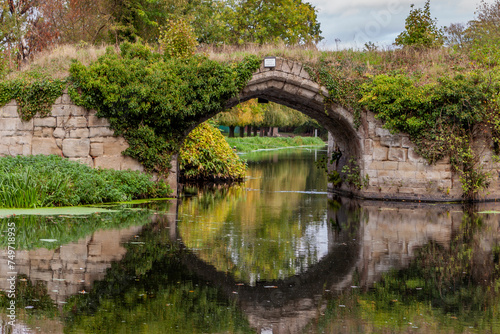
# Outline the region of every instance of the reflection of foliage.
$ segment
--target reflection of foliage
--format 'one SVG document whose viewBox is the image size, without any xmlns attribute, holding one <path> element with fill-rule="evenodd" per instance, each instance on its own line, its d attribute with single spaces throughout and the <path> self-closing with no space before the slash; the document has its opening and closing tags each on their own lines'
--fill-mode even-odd
<svg viewBox="0 0 500 334">
<path fill-rule="evenodd" d="M 148 223 L 151 213 L 145 210 L 125 210 L 119 212 L 99 213 L 83 216 L 35 216 L 31 215 L 13 216 L 6 218 L 0 220 L 0 229 L 5 232 L 9 223 L 15 223 L 16 229 L 16 248 L 19 250 L 23 249 L 46 248 L 54 249 L 67 243 L 74 242 L 91 234 L 100 229 L 124 228 L 128 226 Z M 0 247 L 6 248 L 8 242 L 7 238 L 0 238 Z M 53 239 L 58 241 L 47 243 L 39 239 Z"/>
<path fill-rule="evenodd" d="M 259 158 L 258 164 L 251 165 L 248 173 L 249 179 L 245 185 L 246 191 L 240 187 L 229 187 L 224 194 L 205 191 L 184 200 L 179 207 L 179 232 L 183 241 L 189 248 L 194 249 L 200 258 L 213 265 L 220 271 L 230 272 L 238 280 L 253 283 L 257 280 L 271 280 L 287 277 L 304 271 L 309 266 L 317 261 L 318 251 L 316 244 L 317 240 L 306 233 L 306 228 L 315 228 L 323 223 L 327 203 L 321 196 L 299 193 L 307 189 L 315 189 L 319 183 L 326 187 L 325 175 L 315 169 L 309 155 L 292 155 L 283 161 L 279 156 L 293 154 L 284 151 L 268 152 Z M 295 251 L 300 243 L 303 253 Z M 256 159 L 257 155 L 252 155 L 252 160 Z M 290 159 L 294 160 L 293 164 L 289 163 Z"/>
<path fill-rule="evenodd" d="M 473 327 L 475 331 L 493 333 L 500 332 L 499 314 L 500 306 L 500 277 L 498 269 L 498 245 L 494 247 L 491 255 L 478 259 L 478 255 L 482 250 L 476 239 L 485 237 L 481 220 L 476 216 L 465 215 L 462 224 L 448 246 L 431 243 L 422 248 L 415 259 L 407 269 L 387 273 L 370 290 L 354 289 L 332 298 L 329 302 L 324 317 L 317 326 L 317 332 L 349 332 L 349 328 L 361 332 L 381 332 L 408 331 L 412 332 L 418 328 L 417 332 L 460 332 Z M 486 276 L 479 271 L 487 272 Z"/>
<path fill-rule="evenodd" d="M 30 307 L 28 313 L 30 314 L 41 315 L 52 318 L 56 317 L 58 312 L 56 306 L 49 295 L 47 293 L 47 289 L 45 285 L 42 281 L 39 281 L 34 284 L 24 275 L 18 275 L 16 281 L 16 291 L 15 295 L 16 309 L 25 309 L 26 307 Z M 4 309 L 9 306 L 10 302 L 6 292 L 2 291 L 0 293 L 0 307 Z"/>
<path fill-rule="evenodd" d="M 95 283 L 92 291 L 88 294 L 71 297 L 65 307 L 67 332 L 98 333 L 117 333 L 136 332 L 159 333 L 169 332 L 182 333 L 251 333 L 248 324 L 233 303 L 227 300 L 220 291 L 192 275 L 180 262 L 184 253 L 169 241 L 169 230 L 158 226 L 149 226 L 141 235 L 136 243 L 127 245 L 128 253 L 120 263 L 114 263 L 108 271 L 105 279 Z"/>
</svg>

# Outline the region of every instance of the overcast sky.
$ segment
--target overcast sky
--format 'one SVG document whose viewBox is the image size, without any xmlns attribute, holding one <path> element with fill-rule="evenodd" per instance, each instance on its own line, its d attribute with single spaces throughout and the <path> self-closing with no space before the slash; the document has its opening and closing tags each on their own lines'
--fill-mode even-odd
<svg viewBox="0 0 500 334">
<path fill-rule="evenodd" d="M 313 5 L 318 10 L 318 19 L 321 25 L 322 35 L 325 39 L 319 44 L 321 49 L 332 50 L 346 48 L 363 48 L 365 42 L 370 41 L 381 47 L 390 46 L 394 41 L 397 35 L 404 30 L 404 22 L 409 13 L 411 4 L 415 4 L 415 8 L 422 8 L 427 0 L 305 0 Z M 430 9 L 432 17 L 436 18 L 438 26 L 446 26 L 452 23 L 465 23 L 474 18 L 474 11 L 481 0 L 430 0 Z M 496 0 L 486 0 L 487 3 L 492 3 Z"/>
</svg>

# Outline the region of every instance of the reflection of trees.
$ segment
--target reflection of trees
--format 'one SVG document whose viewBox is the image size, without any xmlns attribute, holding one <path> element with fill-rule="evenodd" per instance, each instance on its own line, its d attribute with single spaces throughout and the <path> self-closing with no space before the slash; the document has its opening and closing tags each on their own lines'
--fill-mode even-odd
<svg viewBox="0 0 500 334">
<path fill-rule="evenodd" d="M 492 225 L 484 223 L 484 215 L 464 214 L 460 227 L 454 233 L 449 244 L 445 245 L 432 241 L 420 248 L 408 268 L 387 273 L 369 289 L 352 289 L 337 296 L 331 296 L 324 316 L 316 323 L 310 323 L 310 332 L 394 332 L 469 332 L 471 327 L 475 332 L 500 333 L 500 277 L 499 240 L 492 237 Z M 360 277 L 356 274 L 351 285 L 360 285 Z"/>
<path fill-rule="evenodd" d="M 183 201 L 179 208 L 179 219 L 178 230 L 183 241 L 190 249 L 195 249 L 200 258 L 213 265 L 219 270 L 229 272 L 238 280 L 254 283 L 258 280 L 269 280 L 280 279 L 300 273 L 319 260 L 316 235 L 307 233 L 308 229 L 323 226 L 326 219 L 326 198 L 321 196 L 301 193 L 305 190 L 317 188 L 319 183 L 326 187 L 326 180 L 323 173 L 315 168 L 310 154 L 289 156 L 285 159 L 281 159 L 278 153 L 268 153 L 266 157 L 260 158 L 258 163 L 251 163 L 246 184 L 247 191 L 239 187 L 227 189 L 222 196 L 205 191 Z M 279 154 L 288 154 L 285 150 Z"/>
<path fill-rule="evenodd" d="M 113 211 L 108 213 L 104 212 L 81 216 L 66 215 L 42 216 L 29 215 L 15 216 L 11 216 L 0 220 L 0 230 L 7 231 L 8 224 L 14 223 L 16 227 L 16 250 L 26 250 L 38 248 L 47 248 L 54 249 L 60 246 L 88 236 L 98 230 L 103 229 L 123 228 L 134 225 L 140 225 L 148 222 L 152 212 L 145 210 L 129 210 L 125 209 L 119 212 Z M 8 238 L 0 238 L 0 247 L 6 248 L 8 244 Z M 40 240 L 43 239 L 50 239 L 55 241 L 48 243 Z"/>
<path fill-rule="evenodd" d="M 182 253 L 175 244 L 170 243 L 169 229 L 149 225 L 135 242 L 127 245 L 128 251 L 124 259 L 120 262 L 112 265 L 103 281 L 96 282 L 92 291 L 88 294 L 75 296 L 69 299 L 65 307 L 67 332 L 96 333 L 163 333 L 167 332 L 184 333 L 251 333 L 247 322 L 232 301 L 227 300 L 219 290 L 189 272 L 181 263 Z"/>
</svg>

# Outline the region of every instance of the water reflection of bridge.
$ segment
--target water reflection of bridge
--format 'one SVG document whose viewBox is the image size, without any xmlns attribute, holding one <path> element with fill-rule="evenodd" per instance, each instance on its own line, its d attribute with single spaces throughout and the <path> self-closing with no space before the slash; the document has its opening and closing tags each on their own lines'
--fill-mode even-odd
<svg viewBox="0 0 500 334">
<path fill-rule="evenodd" d="M 241 285 L 225 273 L 219 272 L 210 264 L 202 261 L 190 252 L 183 252 L 182 262 L 192 271 L 225 292 L 228 297 L 236 299 L 253 327 L 259 332 L 288 333 L 301 333 L 312 320 L 318 318 L 326 306 L 324 296 L 332 291 L 351 288 L 355 272 L 360 288 L 367 287 L 377 281 L 383 273 L 391 269 L 399 269 L 407 266 L 419 248 L 432 241 L 447 247 L 455 229 L 461 224 L 463 212 L 456 206 L 438 206 L 400 203 L 392 205 L 385 203 L 382 209 L 379 202 L 364 202 L 359 207 L 357 203 L 344 201 L 344 205 L 338 210 L 330 209 L 328 216 L 332 223 L 329 235 L 329 254 L 302 275 L 270 282 L 260 282 L 255 286 Z M 75 243 L 64 245 L 56 250 L 39 249 L 30 251 L 17 251 L 18 272 L 29 276 L 31 280 L 44 282 L 52 299 L 59 303 L 82 290 L 88 291 L 95 280 L 102 279 L 113 261 L 120 261 L 126 252 L 121 243 L 134 238 L 141 231 L 140 226 L 123 230 L 99 231 L 90 236 Z M 491 253 L 490 245 L 500 239 L 498 218 L 494 215 L 485 216 L 485 225 L 492 227 L 485 235 L 477 236 L 485 256 Z M 155 223 L 169 226 L 171 240 L 178 242 L 175 225 L 176 215 L 171 214 Z M 6 289 L 6 277 L 1 277 L 1 288 Z M 0 267 L 1 276 L 5 276 L 8 271 Z M 4 252 L 0 266 L 7 263 Z"/>
</svg>

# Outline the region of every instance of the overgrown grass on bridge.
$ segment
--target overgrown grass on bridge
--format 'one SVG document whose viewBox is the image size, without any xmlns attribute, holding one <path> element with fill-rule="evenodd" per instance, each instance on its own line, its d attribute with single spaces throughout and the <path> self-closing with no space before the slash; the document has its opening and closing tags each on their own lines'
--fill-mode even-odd
<svg viewBox="0 0 500 334">
<path fill-rule="evenodd" d="M 21 156 L 0 158 L 0 208 L 27 208 L 57 206 L 69 206 L 124 201 L 141 198 L 161 198 L 169 196 L 171 192 L 170 187 L 162 181 L 158 182 L 151 181 L 151 175 L 132 171 L 119 171 L 103 169 L 93 169 L 86 165 L 56 156 Z"/>
<path fill-rule="evenodd" d="M 298 137 L 255 137 L 233 138 L 226 138 L 230 146 L 234 148 L 238 152 L 249 152 L 257 150 L 279 148 L 289 147 L 308 146 L 324 146 L 325 142 L 321 138 L 315 137 Z"/>
</svg>

